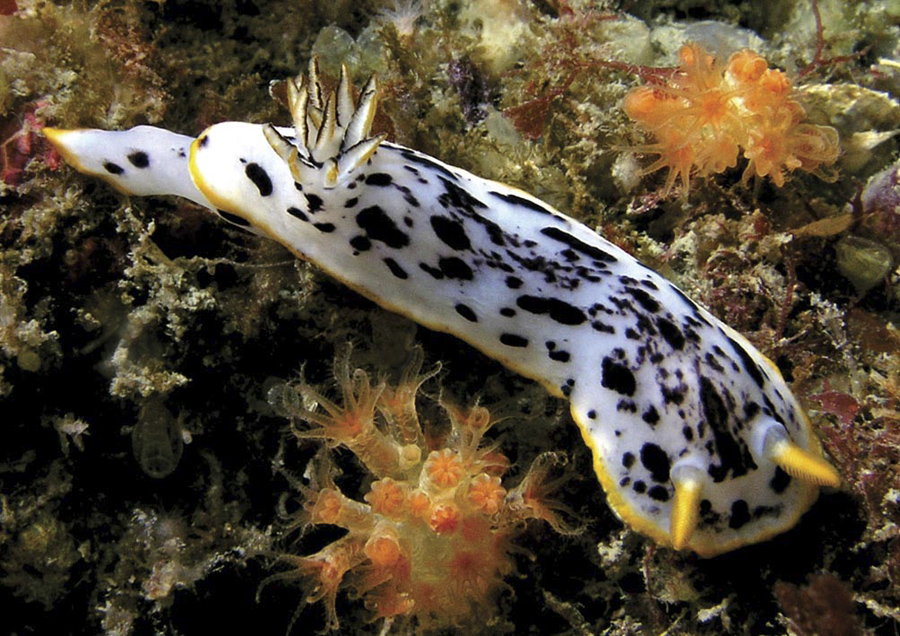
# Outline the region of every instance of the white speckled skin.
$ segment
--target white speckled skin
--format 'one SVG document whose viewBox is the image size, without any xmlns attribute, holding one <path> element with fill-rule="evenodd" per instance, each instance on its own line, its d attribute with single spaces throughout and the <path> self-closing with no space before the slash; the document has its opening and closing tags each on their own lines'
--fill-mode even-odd
<svg viewBox="0 0 900 636">
<path fill-rule="evenodd" d="M 275 149 L 265 126 L 227 121 L 207 129 L 192 145 L 189 166 L 172 153 L 173 134 L 139 128 L 117 133 L 52 130 L 49 136 L 79 169 L 104 177 L 122 191 L 140 194 L 177 193 L 219 212 L 228 220 L 271 237 L 367 297 L 430 328 L 453 334 L 519 373 L 540 382 L 553 395 L 570 399 L 572 413 L 594 455 L 596 472 L 618 516 L 666 546 L 672 544 L 670 520 L 674 490 L 672 473 L 686 466 L 703 479 L 699 523 L 685 546 L 707 557 L 770 537 L 793 526 L 815 499 L 819 487 L 787 475 L 766 456 L 762 439 L 770 428 L 783 426 L 790 441 L 818 458 L 822 453 L 807 421 L 777 369 L 749 343 L 659 275 L 578 222 L 521 191 L 476 176 L 409 149 L 383 141 L 366 160 L 336 180 L 319 161 L 305 160 L 298 173 Z M 278 128 L 282 146 L 310 154 L 291 128 Z M 150 165 L 139 168 L 121 160 L 137 150 L 145 154 Z M 78 144 L 84 135 L 105 135 L 103 145 Z M 102 167 L 111 160 L 124 169 L 114 174 Z"/>
</svg>

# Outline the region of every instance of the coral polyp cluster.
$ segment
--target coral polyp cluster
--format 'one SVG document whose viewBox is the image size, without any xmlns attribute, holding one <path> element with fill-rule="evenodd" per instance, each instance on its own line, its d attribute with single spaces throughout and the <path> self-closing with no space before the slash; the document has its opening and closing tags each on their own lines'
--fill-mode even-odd
<svg viewBox="0 0 900 636">
<path fill-rule="evenodd" d="M 311 556 L 279 555 L 293 567 L 268 579 L 302 579 L 307 586 L 306 603 L 324 602 L 330 629 L 339 627 L 335 600 L 344 587 L 363 599 L 374 620 L 405 620 L 425 628 L 463 625 L 497 615 L 497 597 L 505 588 L 504 578 L 516 569 L 511 554 L 514 539 L 528 519 L 542 519 L 564 534 L 572 532 L 566 508 L 548 497 L 564 477 L 550 477 L 566 460 L 556 452 L 540 455 L 517 486 L 509 488 L 501 481 L 511 462 L 483 437 L 495 421 L 487 409 L 477 405 L 467 409 L 441 403 L 450 426 L 422 429 L 416 407 L 418 388 L 437 371 L 420 375 L 422 356 L 418 353 L 397 384 L 373 383 L 368 373 L 358 368 L 351 372 L 347 356 L 338 356 L 334 373 L 343 400 L 339 405 L 305 383 L 278 394 L 275 399 L 295 419 L 294 434 L 301 439 L 322 439 L 329 445 L 349 448 L 373 477 L 361 501 L 351 498 L 335 485 L 333 464 L 320 453 L 308 487 L 302 487 L 304 503 L 296 524 L 305 528 L 328 525 L 346 529 L 346 534 Z M 309 408 L 295 400 L 301 397 Z"/>
<path fill-rule="evenodd" d="M 638 151 L 659 155 L 658 159 L 646 169 L 647 173 L 665 168 L 669 170 L 664 189 L 668 194 L 680 178 L 683 192 L 688 192 L 691 176 L 707 176 L 736 166 L 741 153 L 748 162 L 742 178 L 768 177 L 779 187 L 784 185 L 787 174 L 798 169 L 825 177 L 820 168 L 835 161 L 839 153 L 839 139 L 835 128 L 805 123 L 806 111 L 794 97 L 791 81 L 783 71 L 769 68 L 765 59 L 748 49 L 733 54 L 724 65 L 696 43 L 687 43 L 679 51 L 680 64 L 667 82 L 641 86 L 631 90 L 625 97 L 624 108 L 628 115 L 654 136 L 654 143 L 638 147 Z"/>
</svg>

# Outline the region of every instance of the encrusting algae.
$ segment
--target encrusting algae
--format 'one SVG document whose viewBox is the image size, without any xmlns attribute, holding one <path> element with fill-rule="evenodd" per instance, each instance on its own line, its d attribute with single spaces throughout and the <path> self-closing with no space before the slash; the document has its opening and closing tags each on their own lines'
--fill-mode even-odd
<svg viewBox="0 0 900 636">
<path fill-rule="evenodd" d="M 465 409 L 441 402 L 450 430 L 421 425 L 416 406 L 419 387 L 439 369 L 420 374 L 423 357 L 418 348 L 397 385 L 374 381 L 364 369 L 351 370 L 348 354 L 338 355 L 334 372 L 342 403 L 336 403 L 306 384 L 273 390 L 269 400 L 292 417 L 294 435 L 300 440 L 315 439 L 350 449 L 373 478 L 361 502 L 349 497 L 335 484 L 333 461 L 321 453 L 314 462 L 310 486 L 303 486 L 303 507 L 293 525 L 306 529 L 323 525 L 338 526 L 348 533 L 309 557 L 282 553 L 278 559 L 293 567 L 266 580 L 302 579 L 307 587 L 305 603 L 324 602 L 328 628 L 339 628 L 336 599 L 343 588 L 362 598 L 375 619 L 406 620 L 425 628 L 471 625 L 499 614 L 498 598 L 505 588 L 504 578 L 514 572 L 514 539 L 529 519 L 545 520 L 559 533 L 570 534 L 576 531 L 566 518 L 570 511 L 549 496 L 565 477 L 550 477 L 566 460 L 559 452 L 539 455 L 518 485 L 509 489 L 501 480 L 512 464 L 484 435 L 496 421 L 482 405 Z"/>
</svg>

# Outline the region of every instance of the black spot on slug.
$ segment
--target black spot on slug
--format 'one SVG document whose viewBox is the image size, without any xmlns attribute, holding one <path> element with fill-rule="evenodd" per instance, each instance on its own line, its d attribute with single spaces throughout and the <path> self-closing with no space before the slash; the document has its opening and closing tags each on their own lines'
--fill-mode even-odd
<svg viewBox="0 0 900 636">
<path fill-rule="evenodd" d="M 745 370 L 751 377 L 758 387 L 763 388 L 765 384 L 765 378 L 758 365 L 747 352 L 742 345 L 730 338 L 729 339 L 732 348 L 741 360 L 743 366 Z"/>
<path fill-rule="evenodd" d="M 652 426 L 658 423 L 660 419 L 660 416 L 655 406 L 651 405 L 642 413 L 642 420 Z"/>
<path fill-rule="evenodd" d="M 379 206 L 370 206 L 359 212 L 356 217 L 356 221 L 359 227 L 365 231 L 370 240 L 384 242 L 387 246 L 397 249 L 405 247 L 410 243 L 409 236 L 398 228 L 394 221 Z"/>
<path fill-rule="evenodd" d="M 420 207 L 420 203 L 418 199 L 414 196 L 408 188 L 404 186 L 397 186 L 398 188 L 403 194 L 404 201 L 406 201 L 410 206 L 415 207 Z"/>
<path fill-rule="evenodd" d="M 408 273 L 393 259 L 389 257 L 386 257 L 382 260 L 389 269 L 393 275 L 399 279 L 404 280 L 408 278 Z"/>
<path fill-rule="evenodd" d="M 350 239 L 349 244 L 356 250 L 360 252 L 368 251 L 372 247 L 371 242 L 367 237 L 361 235 L 357 235 Z"/>
<path fill-rule="evenodd" d="M 616 258 L 599 248 L 584 242 L 568 233 L 556 227 L 546 227 L 541 230 L 542 234 L 562 243 L 581 253 L 586 255 L 600 262 L 607 263 L 612 263 L 617 262 Z"/>
<path fill-rule="evenodd" d="M 314 214 L 319 211 L 323 209 L 324 203 L 321 197 L 317 195 L 309 193 L 305 195 L 308 205 L 308 210 L 310 214 Z"/>
<path fill-rule="evenodd" d="M 439 268 L 435 267 L 421 261 L 418 266 L 432 277 L 437 280 L 443 280 L 444 274 Z"/>
<path fill-rule="evenodd" d="M 512 193 L 501 193 L 492 191 L 490 194 L 510 204 L 521 207 L 546 215 L 555 216 L 548 208 L 541 204 Z"/>
<path fill-rule="evenodd" d="M 756 417 L 756 415 L 760 412 L 760 408 L 759 404 L 754 401 L 750 401 L 744 404 L 744 414 L 745 420 L 749 421 Z"/>
<path fill-rule="evenodd" d="M 602 364 L 602 377 L 601 382 L 602 386 L 627 396 L 633 396 L 636 389 L 636 380 L 632 371 L 622 364 L 609 357 L 604 357 Z"/>
<path fill-rule="evenodd" d="M 458 314 L 467 320 L 474 323 L 478 321 L 477 315 L 475 313 L 470 307 L 462 303 L 455 304 L 455 309 Z"/>
<path fill-rule="evenodd" d="M 455 257 L 444 257 L 439 259 L 438 264 L 440 271 L 449 279 L 472 280 L 474 276 L 472 269 L 466 262 L 459 258 Z"/>
<path fill-rule="evenodd" d="M 646 443 L 641 447 L 640 454 L 641 464 L 649 471 L 652 479 L 657 482 L 662 483 L 668 482 L 670 477 L 670 461 L 666 452 L 658 445 L 651 443 Z"/>
<path fill-rule="evenodd" d="M 499 339 L 502 344 L 512 347 L 523 348 L 528 346 L 528 339 L 516 334 L 504 333 L 500 335 Z"/>
<path fill-rule="evenodd" d="M 406 149 L 401 150 L 401 154 L 406 160 L 420 165 L 426 167 L 432 171 L 439 173 L 453 180 L 457 180 L 457 176 L 445 167 L 427 157 L 410 150 Z"/>
<path fill-rule="evenodd" d="M 373 186 L 389 186 L 393 181 L 392 175 L 385 173 L 371 173 L 365 179 L 365 184 Z"/>
<path fill-rule="evenodd" d="M 668 501 L 670 497 L 668 489 L 666 487 L 659 485 L 655 485 L 649 489 L 647 493 L 650 498 L 658 501 L 663 502 Z"/>
<path fill-rule="evenodd" d="M 430 222 L 436 236 L 443 242 L 450 247 L 456 250 L 467 250 L 471 249 L 471 243 L 462 223 L 455 219 L 449 217 L 438 215 L 434 215 L 430 217 Z"/>
<path fill-rule="evenodd" d="M 254 184 L 258 189 L 260 196 L 264 197 L 272 195 L 273 190 L 272 181 L 267 173 L 262 167 L 255 163 L 248 163 L 245 168 L 245 174 Z"/>
<path fill-rule="evenodd" d="M 644 289 L 632 287 L 625 287 L 624 290 L 630 295 L 648 312 L 655 313 L 659 311 L 660 305 L 658 301 L 646 291 Z"/>
<path fill-rule="evenodd" d="M 614 327 L 598 320 L 596 320 L 591 322 L 591 327 L 595 330 L 602 333 L 615 334 L 616 332 Z"/>
<path fill-rule="evenodd" d="M 712 381 L 701 375 L 700 380 L 700 399 L 705 423 L 711 428 L 719 461 L 718 464 L 711 463 L 708 469 L 708 473 L 716 483 L 722 482 L 731 472 L 732 479 L 746 474 L 750 470 L 757 468 L 746 444 L 735 437 L 729 426 L 729 410 L 724 399 L 719 393 Z"/>
<path fill-rule="evenodd" d="M 656 325 L 665 341 L 675 350 L 682 350 L 685 343 L 685 337 L 679 328 L 671 321 L 663 317 L 656 318 Z"/>
<path fill-rule="evenodd" d="M 780 467 L 776 467 L 774 475 L 769 484 L 770 487 L 775 493 L 780 494 L 786 489 L 791 482 L 791 476 Z"/>
<path fill-rule="evenodd" d="M 124 169 L 120 166 L 110 161 L 104 161 L 103 166 L 106 171 L 114 175 L 119 175 L 123 173 Z"/>
<path fill-rule="evenodd" d="M 136 167 L 141 169 L 149 167 L 150 163 L 149 157 L 146 152 L 140 151 L 136 151 L 127 155 L 129 162 Z"/>
<path fill-rule="evenodd" d="M 587 318 L 584 312 L 566 302 L 556 298 L 547 298 L 528 295 L 524 295 L 517 298 L 516 302 L 517 306 L 524 310 L 537 315 L 547 314 L 553 321 L 566 325 L 576 325 L 581 324 L 587 320 Z"/>
<path fill-rule="evenodd" d="M 729 526 L 731 529 L 738 530 L 751 520 L 748 503 L 744 499 L 739 499 L 734 502 L 731 507 L 731 513 L 729 521 Z"/>
<path fill-rule="evenodd" d="M 675 387 L 661 386 L 660 389 L 665 403 L 679 405 L 683 403 L 685 398 L 685 393 L 683 387 Z"/>
<path fill-rule="evenodd" d="M 723 374 L 725 372 L 724 368 L 713 354 L 708 352 L 704 358 L 706 362 L 712 369 L 718 373 Z"/>
<path fill-rule="evenodd" d="M 308 217 L 303 211 L 298 208 L 294 207 L 290 207 L 286 210 L 288 214 L 302 221 L 307 222 L 309 221 Z"/>
<path fill-rule="evenodd" d="M 446 209 L 452 208 L 472 218 L 476 222 L 483 223 L 488 221 L 477 215 L 476 209 L 487 209 L 488 206 L 483 202 L 470 194 L 467 190 L 457 185 L 452 181 L 439 177 L 445 189 L 444 193 L 438 196 L 437 200 L 440 205 Z"/>
</svg>

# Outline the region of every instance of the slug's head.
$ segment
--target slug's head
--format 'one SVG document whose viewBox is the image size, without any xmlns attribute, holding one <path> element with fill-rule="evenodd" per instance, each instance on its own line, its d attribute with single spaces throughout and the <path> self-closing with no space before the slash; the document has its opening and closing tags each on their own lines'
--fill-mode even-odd
<svg viewBox="0 0 900 636">
<path fill-rule="evenodd" d="M 91 129 L 73 129 L 69 130 L 47 127 L 42 129 L 42 133 L 50 141 L 67 163 L 80 172 L 101 178 L 123 194 L 143 196 L 148 195 L 175 195 L 187 198 L 203 206 L 210 207 L 209 203 L 194 186 L 188 174 L 188 148 L 192 138 L 162 129 L 149 126 L 139 126 L 123 131 L 107 131 Z"/>
<path fill-rule="evenodd" d="M 223 218 L 248 229 L 257 228 L 266 234 L 273 235 L 271 224 L 274 210 L 295 205 L 298 193 L 288 167 L 272 149 L 264 136 L 262 126 L 238 122 L 226 122 L 212 126 L 203 132 L 190 146 L 189 172 L 194 184 Z"/>
<path fill-rule="evenodd" d="M 46 127 L 41 131 L 68 164 L 82 173 L 101 178 L 123 194 L 144 194 L 140 177 L 143 170 L 149 167 L 150 161 L 147 151 L 138 147 L 146 144 L 146 127 L 141 127 L 124 132 L 115 132 L 86 129 L 63 129 Z"/>
<path fill-rule="evenodd" d="M 327 191 L 341 186 L 356 176 L 356 170 L 370 159 L 384 138 L 384 134 L 368 136 L 376 106 L 376 89 L 374 77 L 364 86 L 355 102 L 347 73 L 343 69 L 337 90 L 326 95 L 318 79 L 317 66 L 313 58 L 308 77 L 288 81 L 288 101 L 294 126 L 290 128 L 232 122 L 214 125 L 202 133 L 190 146 L 190 174 L 194 184 L 209 200 L 214 208 L 227 220 L 250 229 L 255 229 L 276 239 L 291 235 L 291 223 L 310 220 L 327 198 Z"/>
</svg>

